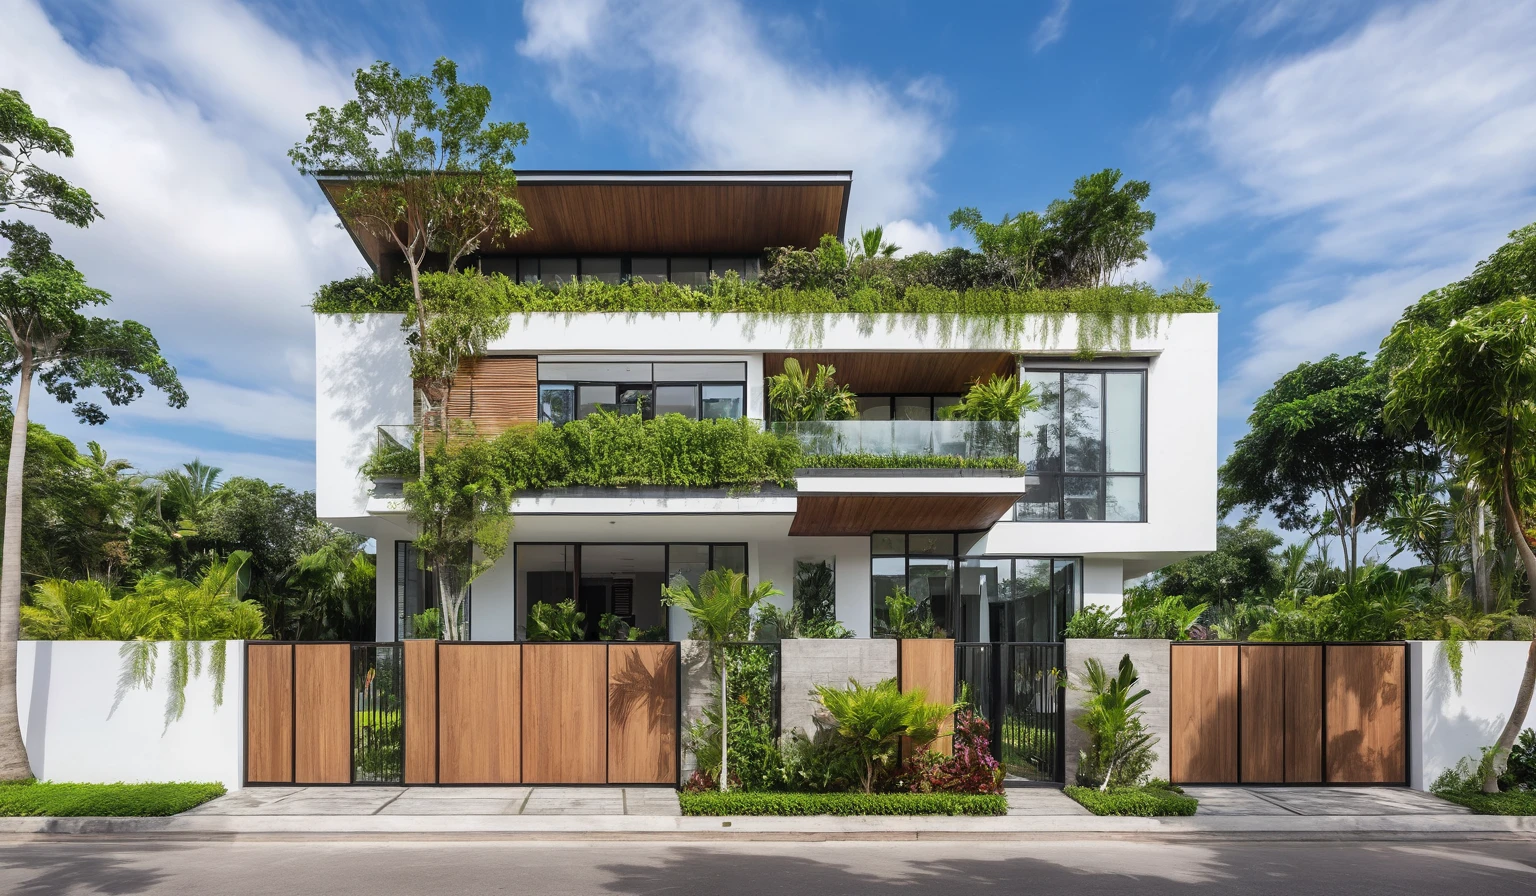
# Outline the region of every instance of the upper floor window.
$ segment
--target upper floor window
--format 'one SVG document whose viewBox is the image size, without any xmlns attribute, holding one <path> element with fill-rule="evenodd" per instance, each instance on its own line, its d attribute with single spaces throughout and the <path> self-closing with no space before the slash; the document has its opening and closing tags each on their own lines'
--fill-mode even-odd
<svg viewBox="0 0 1536 896">
<path fill-rule="evenodd" d="M 1020 452 L 1031 482 L 1015 509 L 1015 520 L 1145 521 L 1146 371 L 1138 369 L 1031 371 L 1024 372 L 1041 405 L 1023 416 Z"/>
<path fill-rule="evenodd" d="M 961 395 L 861 395 L 857 397 L 858 409 L 858 419 L 880 421 L 931 421 L 940 419 L 939 409 L 959 404 L 961 400 Z"/>
<path fill-rule="evenodd" d="M 526 283 L 544 283 L 555 287 L 577 279 L 614 283 L 629 279 L 657 282 L 670 282 L 693 286 L 708 286 L 711 275 L 722 276 L 732 270 L 746 280 L 757 280 L 761 265 L 760 258 L 739 256 L 658 257 L 654 256 L 562 257 L 508 256 L 485 256 L 480 259 L 480 269 L 484 274 L 500 273 L 516 281 Z"/>
<path fill-rule="evenodd" d="M 677 412 L 691 419 L 733 419 L 745 416 L 745 387 L 746 365 L 742 362 L 543 362 L 539 364 L 539 420 L 559 424 L 586 417 L 600 410 L 629 414 L 640 414 L 647 418 Z"/>
</svg>

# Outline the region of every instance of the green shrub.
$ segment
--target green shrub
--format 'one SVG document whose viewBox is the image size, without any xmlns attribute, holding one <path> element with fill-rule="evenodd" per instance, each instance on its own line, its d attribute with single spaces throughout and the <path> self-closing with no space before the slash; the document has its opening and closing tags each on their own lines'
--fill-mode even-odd
<svg viewBox="0 0 1536 896">
<path fill-rule="evenodd" d="M 1536 729 L 1528 729 L 1523 730 L 1511 749 L 1504 774 L 1500 778 L 1501 787 L 1505 789 L 1515 789 L 1536 790 Z"/>
<path fill-rule="evenodd" d="M 412 639 L 431 640 L 441 639 L 443 635 L 443 618 L 439 608 L 433 607 L 424 610 L 420 613 L 412 614 L 410 618 L 411 623 L 409 637 Z"/>
<path fill-rule="evenodd" d="M 791 793 L 702 792 L 679 794 L 683 814 L 691 816 L 899 816 L 908 815 L 995 816 L 1007 813 L 1007 797 L 1002 794 L 913 793 Z"/>
<path fill-rule="evenodd" d="M 1119 619 L 1109 608 L 1094 605 L 1081 608 L 1069 620 L 1065 628 L 1065 637 L 1075 639 L 1103 639 L 1119 637 L 1121 628 Z"/>
<path fill-rule="evenodd" d="M 527 623 L 527 641 L 566 642 L 580 640 L 584 637 L 585 613 L 578 611 L 574 598 L 557 603 L 535 602 L 529 609 Z"/>
<path fill-rule="evenodd" d="M 948 703 L 929 703 L 921 690 L 901 691 L 895 679 L 886 679 L 871 687 L 865 687 L 851 678 L 848 687 L 842 689 L 821 685 L 815 687 L 816 696 L 837 723 L 836 733 L 859 754 L 862 765 L 860 785 L 866 794 L 873 792 L 876 784 L 888 774 L 904 737 L 924 745 L 936 737 L 943 718 L 954 713 L 955 705 Z"/>
<path fill-rule="evenodd" d="M 1083 712 L 1073 722 L 1089 735 L 1089 748 L 1079 752 L 1077 784 L 1106 790 L 1135 786 L 1145 778 L 1156 757 L 1150 746 L 1156 742 L 1154 736 L 1146 730 L 1138 703 L 1151 693 L 1148 689 L 1134 690 L 1140 679 L 1128 654 L 1120 660 L 1117 675 L 1111 678 L 1097 658 L 1086 661 L 1087 682 L 1085 687 L 1077 688 L 1088 693 Z"/>
<path fill-rule="evenodd" d="M 1014 457 L 963 457 L 956 455 L 887 455 L 858 453 L 860 454 L 803 454 L 797 466 L 807 469 L 969 469 L 1005 472 L 1022 472 L 1025 466 Z"/>
<path fill-rule="evenodd" d="M 221 783 L 80 784 L 42 782 L 0 783 L 0 817 L 150 817 L 174 815 L 222 795 L 227 791 Z"/>
<path fill-rule="evenodd" d="M 1521 791 L 1513 790 L 1492 794 L 1474 791 L 1436 791 L 1436 795 L 1446 800 L 1468 808 L 1478 814 L 1487 815 L 1522 816 L 1536 816 L 1536 791 Z"/>
<path fill-rule="evenodd" d="M 1134 816 L 1141 817 L 1186 816 L 1194 815 L 1198 807 L 1198 800 L 1167 789 L 1151 786 L 1114 788 L 1107 790 L 1078 786 L 1069 786 L 1063 791 L 1097 816 Z"/>
<path fill-rule="evenodd" d="M 911 597 L 904 588 L 897 586 L 885 599 L 884 615 L 876 619 L 876 636 L 900 639 L 922 639 L 943 637 L 943 633 L 933 618 L 930 607 L 926 604 L 919 606 L 915 598 Z"/>
</svg>

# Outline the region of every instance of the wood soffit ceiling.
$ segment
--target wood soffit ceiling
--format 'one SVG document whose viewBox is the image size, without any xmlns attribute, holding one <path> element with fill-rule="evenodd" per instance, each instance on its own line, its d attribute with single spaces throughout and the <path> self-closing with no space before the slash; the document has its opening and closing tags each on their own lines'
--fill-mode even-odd
<svg viewBox="0 0 1536 896">
<path fill-rule="evenodd" d="M 790 536 L 863 536 L 878 531 L 906 531 L 987 530 L 1007 514 L 1019 495 L 1000 495 L 800 495 L 797 499 L 797 511 L 789 531 Z"/>
<path fill-rule="evenodd" d="M 767 247 L 786 246 L 814 247 L 824 233 L 842 235 L 850 181 L 815 180 L 804 182 L 782 179 L 760 181 L 522 182 L 516 191 L 532 229 L 513 239 L 493 238 L 487 242 L 486 251 L 493 254 L 544 255 L 662 254 L 667 255 L 757 255 Z M 387 249 L 385 240 L 346 225 L 356 244 L 375 269 Z M 347 184 L 342 179 L 324 179 L 319 184 L 333 204 Z"/>
<path fill-rule="evenodd" d="M 964 393 L 973 381 L 984 380 L 993 374 L 1017 375 L 1017 363 L 1010 352 L 919 352 L 897 353 L 871 352 L 811 352 L 764 353 L 764 375 L 771 376 L 782 372 L 785 358 L 796 357 L 807 372 L 814 373 L 817 363 L 834 366 L 836 383 L 847 386 L 857 395 L 893 393 L 925 394 Z"/>
</svg>

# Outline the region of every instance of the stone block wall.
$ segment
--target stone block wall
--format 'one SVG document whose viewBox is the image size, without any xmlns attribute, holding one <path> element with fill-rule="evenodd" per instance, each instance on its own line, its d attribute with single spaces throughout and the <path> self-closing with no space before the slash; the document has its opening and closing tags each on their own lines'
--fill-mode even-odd
<svg viewBox="0 0 1536 896">
<path fill-rule="evenodd" d="M 1142 639 L 1067 639 L 1064 650 L 1065 671 L 1072 686 L 1083 687 L 1086 683 L 1086 661 L 1094 657 L 1113 675 L 1123 656 L 1129 655 L 1140 677 L 1139 688 L 1148 689 L 1151 693 L 1140 702 L 1144 723 L 1157 740 L 1153 747 L 1157 756 L 1150 773 L 1152 777 L 1168 779 L 1170 766 L 1168 753 L 1171 737 L 1170 694 L 1170 642 L 1166 640 Z M 1074 723 L 1082 714 L 1086 693 L 1069 687 L 1065 696 L 1065 783 L 1075 784 L 1079 751 L 1087 748 L 1087 734 Z"/>
<path fill-rule="evenodd" d="M 898 675 L 898 642 L 890 639 L 789 639 L 782 642 L 781 691 L 781 730 L 786 735 L 797 729 L 810 734 L 815 733 L 815 715 L 821 706 L 811 693 L 816 685 L 843 686 L 852 678 L 867 687 Z"/>
</svg>

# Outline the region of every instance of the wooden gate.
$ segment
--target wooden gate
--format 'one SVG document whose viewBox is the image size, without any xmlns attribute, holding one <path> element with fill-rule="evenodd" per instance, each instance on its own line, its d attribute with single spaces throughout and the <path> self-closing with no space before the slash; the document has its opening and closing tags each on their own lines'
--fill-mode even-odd
<svg viewBox="0 0 1536 896">
<path fill-rule="evenodd" d="M 397 760 L 391 780 L 409 784 L 677 784 L 679 777 L 679 646 L 675 643 L 513 643 L 406 641 L 391 655 L 403 658 L 402 698 L 384 721 L 392 727 Z M 372 645 L 247 643 L 246 733 L 246 783 L 348 784 L 354 781 L 378 783 L 379 729 L 357 738 L 359 687 L 377 688 L 374 677 L 353 669 L 352 652 Z M 360 744 L 371 748 L 365 774 L 354 767 L 365 761 Z"/>
<path fill-rule="evenodd" d="M 1175 783 L 1330 784 L 1407 784 L 1407 645 L 1397 642 L 1382 644 L 1177 643 L 1171 646 L 1171 777 Z"/>
</svg>

